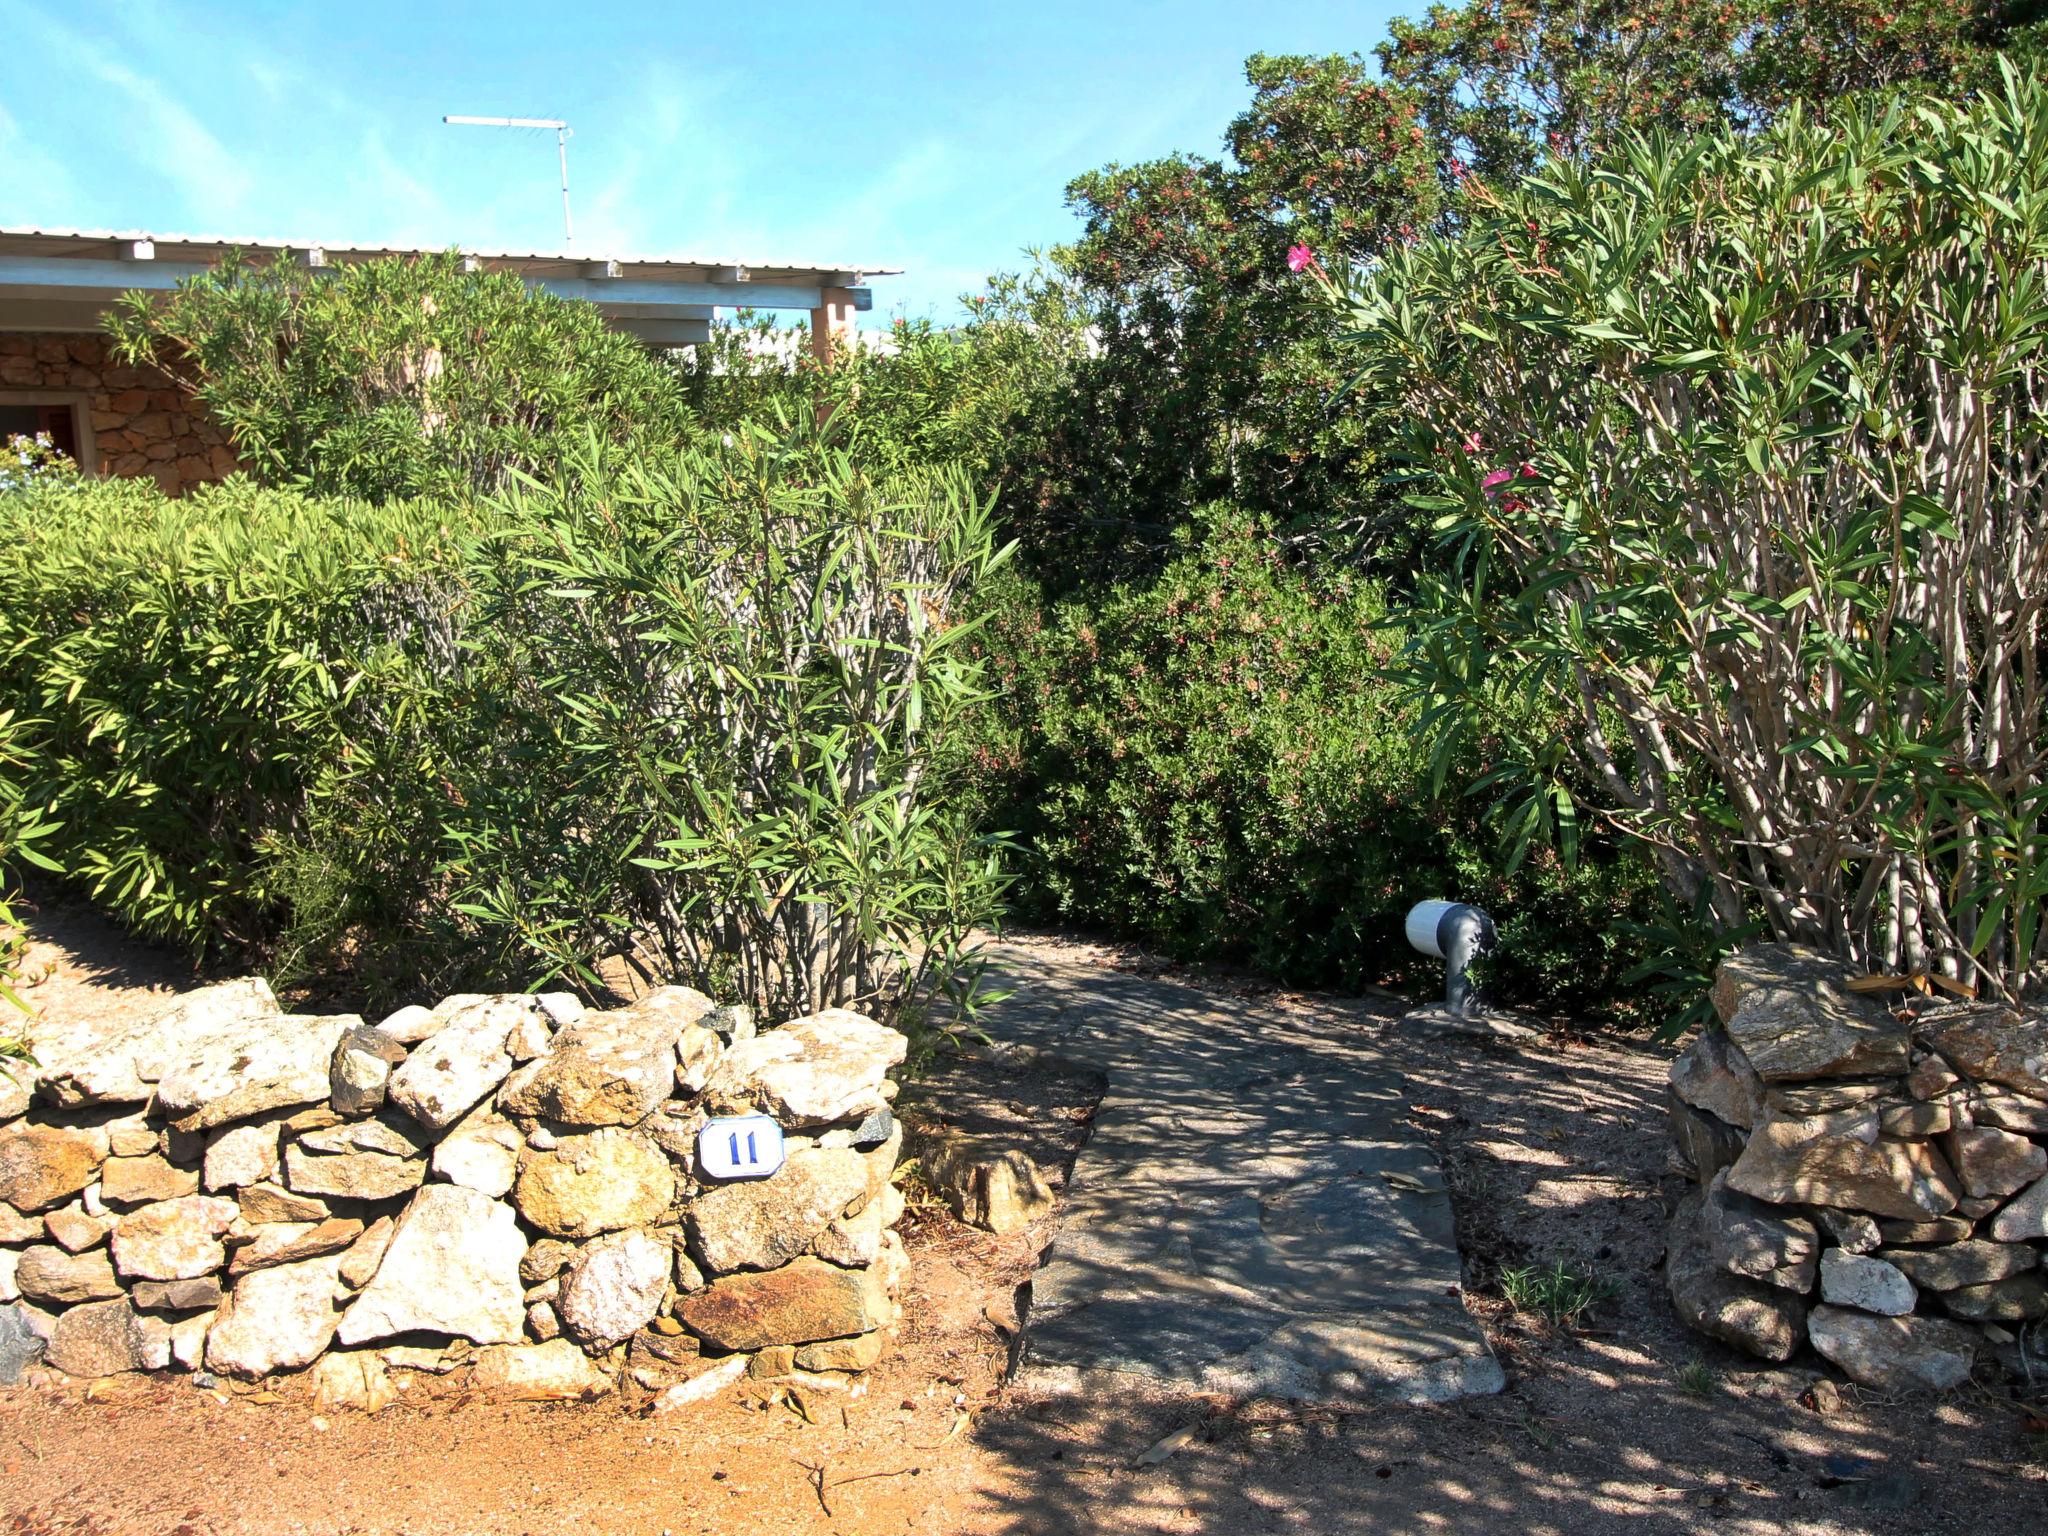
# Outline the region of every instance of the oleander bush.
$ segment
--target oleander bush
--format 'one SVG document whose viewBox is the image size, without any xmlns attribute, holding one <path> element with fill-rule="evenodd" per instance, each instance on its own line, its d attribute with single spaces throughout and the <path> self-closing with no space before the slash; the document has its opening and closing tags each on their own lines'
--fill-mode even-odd
<svg viewBox="0 0 2048 1536">
<path fill-rule="evenodd" d="M 1445 895 L 1484 903 L 1499 921 L 1503 942 L 1486 978 L 1497 994 L 1544 1005 L 1581 1007 L 1626 1000 L 1622 978 L 1641 953 L 1620 924 L 1656 917 L 1655 873 L 1639 858 L 1591 845 L 1573 867 L 1545 849 L 1511 867 L 1484 801 L 1434 785 L 1415 706 L 1384 671 L 1400 649 L 1378 584 L 1356 573 L 1291 561 L 1255 514 L 1213 505 L 1181 536 L 1161 574 L 1086 600 L 1051 600 L 1021 575 L 1002 582 L 985 644 L 1003 704 L 985 718 L 971 745 L 992 823 L 1016 829 L 1023 849 L 1016 900 L 1023 915 L 1130 936 L 1179 958 L 1233 961 L 1302 985 L 1392 985 L 1425 997 L 1441 983 L 1441 964 L 1418 957 L 1402 938 L 1402 915 L 1415 900 Z M 1554 710 L 1521 708 L 1505 693 L 1490 734 L 1463 763 L 1475 776 L 1501 743 L 1540 736 L 1558 723 Z"/>
<path fill-rule="evenodd" d="M 416 258 L 392 257 L 311 270 L 284 259 L 228 262 L 163 294 L 136 292 L 110 319 L 116 350 L 126 360 L 159 368 L 184 385 L 228 433 L 244 463 L 264 482 L 380 501 L 410 497 L 463 498 L 493 494 L 522 472 L 548 473 L 557 458 L 587 435 L 646 444 L 681 442 L 694 422 L 672 374 L 634 338 L 609 328 L 595 306 L 529 287 L 515 272 L 468 270 L 453 252 Z"/>
<path fill-rule="evenodd" d="M 983 685 L 962 603 L 1000 560 L 986 501 L 959 470 L 868 470 L 841 447 L 753 427 L 736 430 L 730 446 L 672 457 L 614 457 L 594 447 L 557 486 L 525 481 L 501 502 L 499 524 L 477 545 L 462 671 L 459 747 L 450 753 L 449 879 L 480 936 L 556 973 L 588 979 L 593 956 L 626 953 L 652 972 L 750 998 L 779 1018 L 834 1005 L 878 1009 L 945 990 L 971 1011 L 975 991 L 971 931 L 994 919 L 1002 875 L 940 759 Z"/>
<path fill-rule="evenodd" d="M 421 503 L 373 507 L 262 489 L 242 478 L 173 501 L 145 481 L 89 481 L 63 476 L 0 497 L 0 705 L 15 714 L 20 758 L 8 774 L 21 800 L 57 825 L 40 846 L 96 902 L 141 932 L 195 947 L 262 948 L 286 920 L 274 881 L 276 852 L 303 832 L 316 802 L 343 778 L 403 671 L 403 656 L 383 639 L 378 613 L 394 594 L 451 570 L 459 525 Z"/>
<path fill-rule="evenodd" d="M 980 688 L 959 603 L 998 559 L 985 504 L 957 471 L 869 471 L 831 444 L 754 429 L 716 450 L 625 452 L 588 437 L 553 487 L 522 477 L 490 505 L 326 500 L 237 480 L 171 501 L 146 482 L 45 478 L 0 498 L 0 708 L 9 712 L 2 811 L 20 805 L 43 853 L 98 904 L 140 931 L 291 974 L 351 963 L 371 992 L 485 979 L 594 981 L 608 956 L 752 1000 L 776 1017 L 842 1003 L 891 1012 L 948 990 L 971 1007 L 977 973 L 968 932 L 991 918 L 1001 875 L 939 764 L 942 744 Z"/>
<path fill-rule="evenodd" d="M 1431 745 L 1448 765 L 1491 736 L 1503 699 L 1570 712 L 1573 728 L 1551 737 L 1499 737 L 1491 781 L 1535 833 L 1591 813 L 1648 849 L 1675 897 L 1730 932 L 1752 921 L 1860 964 L 2015 1000 L 2039 992 L 2048 955 L 2048 683 L 2042 679 L 2042 612 L 2048 604 L 2048 510 L 2039 451 L 2048 387 L 2048 86 L 2006 66 L 2001 85 L 1961 104 L 1852 100 L 1822 114 L 1793 109 L 1760 135 L 1629 136 L 1604 157 L 1552 160 L 1515 188 L 1477 200 L 1471 228 L 1386 255 L 1350 296 L 1364 381 L 1402 437 L 1414 502 L 1435 517 L 1444 560 L 1416 587 L 1404 664 Z"/>
</svg>

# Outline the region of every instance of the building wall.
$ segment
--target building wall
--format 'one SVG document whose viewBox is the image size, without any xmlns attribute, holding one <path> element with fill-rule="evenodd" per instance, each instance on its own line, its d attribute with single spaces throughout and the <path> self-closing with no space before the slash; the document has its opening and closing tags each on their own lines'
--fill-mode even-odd
<svg viewBox="0 0 2048 1536">
<path fill-rule="evenodd" d="M 179 494 L 191 487 L 224 479 L 241 467 L 223 432 L 171 381 L 153 369 L 129 367 L 110 358 L 108 339 L 97 335 L 0 332 L 0 400 L 43 397 L 37 404 L 59 397 L 75 405 L 83 465 L 102 474 L 153 477 L 167 494 Z"/>
</svg>

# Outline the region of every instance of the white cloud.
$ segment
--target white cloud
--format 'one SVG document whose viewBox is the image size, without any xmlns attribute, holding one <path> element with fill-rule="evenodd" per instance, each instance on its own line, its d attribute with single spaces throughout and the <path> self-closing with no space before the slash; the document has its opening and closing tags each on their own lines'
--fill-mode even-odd
<svg viewBox="0 0 2048 1536">
<path fill-rule="evenodd" d="M 0 106 L 0 164 L 5 166 L 5 200 L 0 205 L 0 222 L 64 225 L 72 221 L 81 202 L 76 181 L 57 158 L 33 144 L 4 106 Z"/>
<path fill-rule="evenodd" d="M 247 216 L 254 183 L 236 155 L 159 81 L 120 61 L 119 50 L 104 39 L 89 39 L 56 21 L 10 5 L 6 29 L 39 33 L 46 62 L 55 68 L 83 74 L 118 96 L 114 112 L 103 99 L 94 105 L 101 122 L 126 123 L 125 144 L 137 160 L 151 167 L 174 191 L 187 219 L 216 229 L 239 222 Z"/>
</svg>

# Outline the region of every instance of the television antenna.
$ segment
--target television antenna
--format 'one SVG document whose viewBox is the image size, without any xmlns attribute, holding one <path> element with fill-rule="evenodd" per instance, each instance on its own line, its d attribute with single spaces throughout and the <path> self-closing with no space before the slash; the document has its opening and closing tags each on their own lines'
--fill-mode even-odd
<svg viewBox="0 0 2048 1536">
<path fill-rule="evenodd" d="M 557 137 L 565 247 L 573 248 L 573 226 L 571 218 L 569 182 L 566 155 L 566 140 L 573 132 L 565 120 L 529 118 L 457 115 L 444 115 L 444 124 L 518 129 L 553 129 Z"/>
</svg>

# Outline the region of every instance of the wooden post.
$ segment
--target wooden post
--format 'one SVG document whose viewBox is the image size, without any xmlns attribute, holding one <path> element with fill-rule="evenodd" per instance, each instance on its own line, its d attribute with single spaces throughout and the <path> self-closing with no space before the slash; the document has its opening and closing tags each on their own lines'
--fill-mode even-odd
<svg viewBox="0 0 2048 1536">
<path fill-rule="evenodd" d="M 856 323 L 855 295 L 850 288 L 826 286 L 820 289 L 821 305 L 810 312 L 811 350 L 821 365 L 829 367 L 833 363 L 838 345 L 843 340 L 850 343 Z"/>
</svg>

